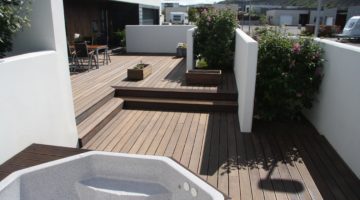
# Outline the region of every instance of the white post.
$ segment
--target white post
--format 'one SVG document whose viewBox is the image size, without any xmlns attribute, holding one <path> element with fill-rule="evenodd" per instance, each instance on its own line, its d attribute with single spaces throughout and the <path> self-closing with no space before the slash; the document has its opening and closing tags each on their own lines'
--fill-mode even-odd
<svg viewBox="0 0 360 200">
<path fill-rule="evenodd" d="M 193 35 L 195 30 L 196 30 L 196 27 L 192 28 L 187 31 L 186 39 L 187 37 L 187 47 L 186 64 L 186 69 L 189 70 L 193 69 L 194 65 L 193 60 L 194 62 L 193 47 L 194 39 Z"/>
<path fill-rule="evenodd" d="M 319 29 L 320 19 L 320 15 L 322 3 L 322 0 L 318 0 L 317 14 L 316 21 L 315 29 L 314 33 L 314 37 L 318 37 Z"/>
</svg>

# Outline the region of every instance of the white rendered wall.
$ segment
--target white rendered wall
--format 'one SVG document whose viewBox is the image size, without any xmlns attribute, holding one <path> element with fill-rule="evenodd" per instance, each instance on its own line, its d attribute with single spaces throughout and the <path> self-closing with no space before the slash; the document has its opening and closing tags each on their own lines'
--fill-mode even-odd
<svg viewBox="0 0 360 200">
<path fill-rule="evenodd" d="M 236 29 L 236 43 L 235 50 L 234 73 L 235 77 L 238 91 L 238 114 L 241 132 L 251 132 L 252 130 L 253 109 L 254 105 L 255 86 L 256 80 L 257 63 L 258 51 L 258 43 L 240 29 Z"/>
<path fill-rule="evenodd" d="M 321 84 L 320 92 L 315 103 L 313 108 L 305 113 L 307 117 L 316 128 L 320 134 L 324 135 L 331 144 L 353 171 L 360 179 L 360 161 L 359 157 L 360 147 L 360 89 L 359 85 L 360 65 L 360 47 L 357 47 L 323 39 L 318 40 L 325 50 L 325 55 L 324 78 Z"/>
<path fill-rule="evenodd" d="M 193 35 L 197 27 L 195 27 L 190 29 L 189 29 L 186 34 L 187 34 L 187 42 L 186 40 L 187 46 L 187 51 L 186 62 L 186 66 L 187 70 L 190 70 L 194 68 L 194 57 L 193 53 L 194 45 L 194 39 Z"/>
<path fill-rule="evenodd" d="M 64 17 L 62 1 L 54 0 L 32 0 L 32 26 L 17 35 L 14 39 L 14 50 L 13 54 L 17 54 L 25 52 L 35 52 L 12 57 L 10 57 L 0 60 L 0 83 L 1 87 L 0 98 L 0 164 L 31 144 L 37 143 L 75 147 L 77 143 L 77 132 L 75 120 L 67 54 Z"/>
<path fill-rule="evenodd" d="M 126 25 L 126 40 L 127 52 L 132 53 L 176 53 L 177 44 L 181 42 L 184 43 L 186 42 L 186 36 L 187 30 L 194 27 L 189 25 L 173 25 L 169 26 L 153 25 Z"/>
</svg>

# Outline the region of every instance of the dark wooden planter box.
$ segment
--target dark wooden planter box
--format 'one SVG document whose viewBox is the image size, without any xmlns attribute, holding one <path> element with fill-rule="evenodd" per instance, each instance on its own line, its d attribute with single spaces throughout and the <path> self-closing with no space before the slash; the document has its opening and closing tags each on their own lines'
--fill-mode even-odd
<svg viewBox="0 0 360 200">
<path fill-rule="evenodd" d="M 176 56 L 179 57 L 186 57 L 186 53 L 187 49 L 185 48 L 179 48 L 178 46 Z"/>
<path fill-rule="evenodd" d="M 193 70 L 187 70 L 185 76 L 186 74 L 186 83 L 189 85 L 218 85 L 221 83 L 222 77 L 222 71 L 220 70 L 204 70 L 197 69 Z"/>
<path fill-rule="evenodd" d="M 152 73 L 152 68 L 149 64 L 145 64 L 147 65 L 142 69 L 128 69 L 127 74 L 127 78 L 130 80 L 140 80 L 144 79 Z"/>
</svg>

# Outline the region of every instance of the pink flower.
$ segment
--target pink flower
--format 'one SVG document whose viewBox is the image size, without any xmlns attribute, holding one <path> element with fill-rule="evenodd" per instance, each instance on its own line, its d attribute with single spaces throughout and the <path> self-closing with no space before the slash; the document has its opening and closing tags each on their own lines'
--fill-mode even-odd
<svg viewBox="0 0 360 200">
<path fill-rule="evenodd" d="M 295 95 L 299 98 L 303 96 L 303 93 L 299 93 L 299 92 Z"/>
<path fill-rule="evenodd" d="M 301 49 L 301 45 L 298 43 L 294 43 L 293 46 L 292 51 L 297 54 L 300 53 Z"/>
<path fill-rule="evenodd" d="M 209 15 L 207 18 L 208 23 L 209 22 L 211 22 L 211 17 Z"/>
</svg>

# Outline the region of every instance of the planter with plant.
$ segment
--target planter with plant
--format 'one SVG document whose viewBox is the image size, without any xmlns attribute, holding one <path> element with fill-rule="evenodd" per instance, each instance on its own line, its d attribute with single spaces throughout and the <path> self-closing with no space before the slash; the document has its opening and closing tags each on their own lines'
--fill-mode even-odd
<svg viewBox="0 0 360 200">
<path fill-rule="evenodd" d="M 186 43 L 178 43 L 177 47 L 176 56 L 179 57 L 186 57 L 186 53 L 187 49 Z"/>
<path fill-rule="evenodd" d="M 313 39 L 305 38 L 293 39 L 283 35 L 279 31 L 271 30 L 259 30 L 257 37 L 259 44 L 257 75 L 255 97 L 255 117 L 265 120 L 292 120 L 301 119 L 301 112 L 305 109 L 311 108 L 316 95 L 319 89 L 321 81 L 323 76 L 322 72 L 323 66 L 322 50 L 319 45 Z"/>
<path fill-rule="evenodd" d="M 144 79 L 152 73 L 152 69 L 150 65 L 148 64 L 142 63 L 142 61 L 140 61 L 140 63 L 136 65 L 136 66 L 132 68 L 127 70 L 127 78 L 130 80 L 140 80 Z"/>
<path fill-rule="evenodd" d="M 188 70 L 186 73 L 186 82 L 190 85 L 217 85 L 221 83 L 222 77 L 222 70 L 232 70 L 234 55 L 235 30 L 237 22 L 235 14 L 229 10 L 208 10 L 204 9 L 199 15 L 196 22 L 197 28 L 194 34 L 194 51 L 195 59 L 197 59 L 197 69 L 193 70 Z"/>
<path fill-rule="evenodd" d="M 237 20 L 235 15 L 232 11 L 228 10 L 203 10 L 197 19 L 196 24 L 197 28 L 194 34 L 194 51 L 195 59 L 204 59 L 208 65 L 208 69 L 232 70 L 233 64 L 235 44 L 235 29 L 237 24 Z"/>
</svg>

